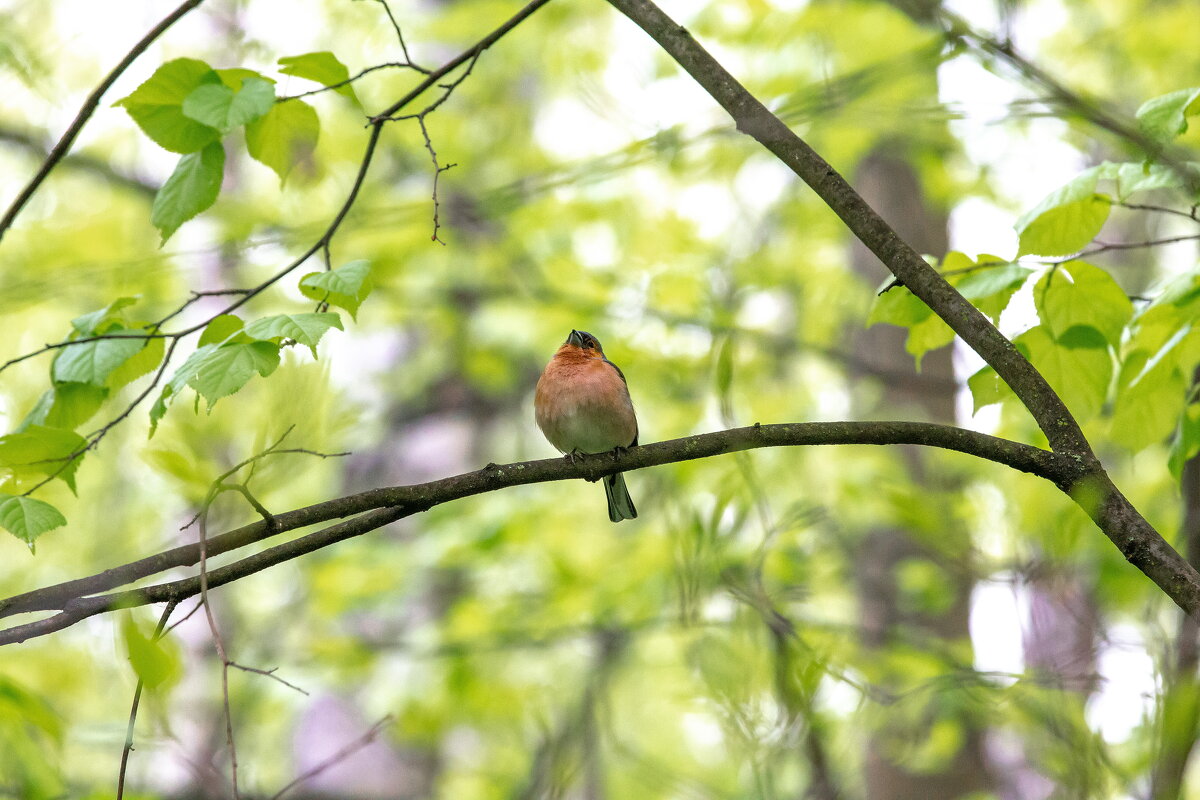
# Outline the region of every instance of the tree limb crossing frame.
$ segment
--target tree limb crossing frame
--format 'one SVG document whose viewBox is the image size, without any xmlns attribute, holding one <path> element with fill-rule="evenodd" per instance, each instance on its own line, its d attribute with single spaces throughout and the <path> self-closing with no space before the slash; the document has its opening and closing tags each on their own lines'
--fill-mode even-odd
<svg viewBox="0 0 1200 800">
<path fill-rule="evenodd" d="M 896 276 L 996 370 L 1028 409 L 1048 439 L 1051 451 L 950 426 L 911 422 L 846 422 L 757 425 L 640 446 L 618 456 L 591 456 L 576 463 L 553 459 L 496 466 L 419 485 L 381 488 L 292 511 L 207 539 L 207 556 L 228 552 L 287 531 L 357 515 L 353 518 L 206 572 L 207 587 L 216 587 L 350 537 L 357 536 L 439 504 L 516 485 L 580 478 L 592 481 L 609 474 L 761 447 L 842 444 L 916 444 L 954 450 L 1005 465 L 1048 479 L 1080 505 L 1127 558 L 1188 613 L 1200 617 L 1200 576 L 1151 526 L 1113 484 L 1063 401 L 1013 344 L 907 245 L 837 172 L 717 63 L 692 37 L 649 0 L 607 0 L 653 38 L 733 117 L 739 130 L 757 140 L 801 177 Z M 94 575 L 0 600 L 0 617 L 35 611 L 58 611 L 51 617 L 0 630 L 0 646 L 58 631 L 91 616 L 124 607 L 182 600 L 201 592 L 201 576 L 117 592 L 110 591 L 174 567 L 195 565 L 200 559 L 199 544 L 180 547 Z M 419 88 L 370 120 L 371 135 L 355 186 L 322 241 L 326 241 L 345 216 L 363 180 L 384 121 L 459 62 L 453 62 L 428 77 Z M 458 58 L 472 59 L 549 0 L 533 0 L 513 18 Z M 255 290 L 260 292 L 292 268 L 294 264 Z"/>
</svg>

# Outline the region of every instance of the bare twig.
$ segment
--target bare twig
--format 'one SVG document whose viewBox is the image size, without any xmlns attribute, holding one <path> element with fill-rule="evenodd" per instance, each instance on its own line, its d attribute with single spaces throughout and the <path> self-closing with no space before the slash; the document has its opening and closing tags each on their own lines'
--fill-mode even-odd
<svg viewBox="0 0 1200 800">
<path fill-rule="evenodd" d="M 126 736 L 120 760 L 116 800 L 122 800 L 129 756 L 133 749 L 134 728 L 144 684 L 140 676 L 137 681 L 128 720 Z M 177 601 L 172 600 L 167 603 L 156 627 L 153 637 L 156 641 L 162 638 L 165 634 L 164 630 L 166 623 L 178 605 Z"/>
<path fill-rule="evenodd" d="M 387 1 L 388 0 L 375 0 L 382 5 L 389 20 L 396 34 L 405 62 L 407 66 L 424 74 L 429 74 L 430 71 L 416 64 L 411 57 L 407 48 L 402 31 Z"/>
<path fill-rule="evenodd" d="M 347 79 L 298 94 L 278 97 L 275 103 L 280 103 L 299 99 L 338 89 L 352 84 L 366 75 L 381 70 L 391 68 L 415 68 L 412 64 L 401 62 L 387 62 L 365 68 Z"/>
<path fill-rule="evenodd" d="M 302 774 L 285 786 L 270 799 L 277 800 L 294 788 L 311 779 L 338 763 L 375 740 L 378 736 L 393 720 L 393 716 L 389 714 L 378 721 L 366 732 L 358 738 L 345 746 L 328 758 Z"/>
<path fill-rule="evenodd" d="M 198 6 L 204 0 L 186 0 L 160 22 L 130 49 L 118 64 L 89 95 L 70 125 L 31 180 L 18 195 L 0 220 L 0 241 L 13 223 L 16 217 L 53 169 L 65 156 L 76 138 L 97 107 L 101 98 L 127 68 L 163 33 L 188 12 Z"/>
</svg>

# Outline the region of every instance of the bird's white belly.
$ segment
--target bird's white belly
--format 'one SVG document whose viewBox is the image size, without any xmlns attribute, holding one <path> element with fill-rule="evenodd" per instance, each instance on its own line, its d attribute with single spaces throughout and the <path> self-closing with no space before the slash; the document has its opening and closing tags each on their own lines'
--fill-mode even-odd
<svg viewBox="0 0 1200 800">
<path fill-rule="evenodd" d="M 628 446 L 630 441 L 622 441 L 621 432 L 616 426 L 604 423 L 603 419 L 592 409 L 577 406 L 566 410 L 558 417 L 554 426 L 556 430 L 552 442 L 557 448 L 564 452 L 575 450 L 585 453 L 601 453 L 610 451 L 619 446 Z"/>
</svg>

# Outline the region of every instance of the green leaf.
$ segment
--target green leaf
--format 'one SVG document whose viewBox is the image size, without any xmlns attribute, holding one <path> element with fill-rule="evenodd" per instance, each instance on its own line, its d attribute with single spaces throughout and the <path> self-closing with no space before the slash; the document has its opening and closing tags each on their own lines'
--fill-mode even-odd
<svg viewBox="0 0 1200 800">
<path fill-rule="evenodd" d="M 66 524 L 66 519 L 57 508 L 43 501 L 29 497 L 0 493 L 0 525 L 28 545 L 32 551 L 36 539 L 42 534 Z"/>
<path fill-rule="evenodd" d="M 1154 366 L 1148 366 L 1150 360 L 1146 351 L 1136 351 L 1128 356 L 1122 366 L 1111 422 L 1111 439 L 1134 453 L 1149 445 L 1164 441 L 1175 431 L 1186 402 L 1187 383 L 1181 371 L 1164 359 Z"/>
<path fill-rule="evenodd" d="M 278 59 L 281 73 L 315 81 L 325 86 L 342 82 L 349 78 L 348 68 L 330 51 L 322 51 Z M 347 84 L 334 90 L 361 107 L 361 104 L 351 84 Z"/>
<path fill-rule="evenodd" d="M 1015 396 L 991 366 L 985 366 L 969 378 L 967 383 L 973 397 L 973 413 L 977 413 L 982 408 L 997 403 Z"/>
<path fill-rule="evenodd" d="M 291 100 L 276 103 L 266 115 L 248 125 L 246 129 L 246 144 L 250 156 L 275 171 L 282 183 L 294 166 L 310 157 L 316 146 L 319 137 L 320 125 L 318 116 L 312 107 L 301 100 Z"/>
<path fill-rule="evenodd" d="M 213 205 L 219 193 L 223 176 L 225 156 L 224 150 L 219 142 L 213 142 L 198 153 L 193 153 L 183 156 L 172 174 L 156 194 L 151 213 L 151 221 L 160 231 L 163 244 L 185 222 Z"/>
<path fill-rule="evenodd" d="M 127 656 L 136 674 L 146 688 L 153 691 L 170 683 L 174 683 L 182 674 L 181 664 L 178 654 L 167 648 L 165 639 L 156 639 L 153 634 L 144 632 L 133 617 L 132 613 L 126 612 L 122 620 L 121 628 Z"/>
<path fill-rule="evenodd" d="M 1118 200 L 1123 202 L 1135 193 L 1167 188 L 1183 188 L 1183 181 L 1176 170 L 1159 164 L 1122 163 L 1109 165 L 1113 167 Z"/>
<path fill-rule="evenodd" d="M 1179 90 L 1146 101 L 1136 112 L 1136 118 L 1141 129 L 1148 137 L 1160 142 L 1168 142 L 1186 131 L 1188 126 L 1187 117 L 1200 113 L 1200 88 L 1193 87 Z"/>
<path fill-rule="evenodd" d="M 54 475 L 65 482 L 71 490 L 75 490 L 74 476 L 83 457 L 87 442 L 82 436 L 69 430 L 35 424 L 31 424 L 22 431 L 9 434 L 0 438 L 0 467 L 9 470 L 17 478 Z M 70 462 L 65 461 L 76 453 Z"/>
<path fill-rule="evenodd" d="M 923 355 L 927 352 L 950 344 L 954 338 L 954 332 L 947 324 L 938 317 L 932 316 L 910 327 L 906 343 L 906 350 L 914 356 L 916 367 L 919 372 Z"/>
<path fill-rule="evenodd" d="M 1099 330 L 1113 347 L 1119 346 L 1123 332 L 1133 313 L 1133 306 L 1127 295 L 1106 271 L 1084 261 L 1074 261 L 1050 268 L 1039 279 L 1034 288 L 1034 298 L 1039 318 L 1053 336 L 1058 336 L 1077 325 L 1090 326 Z"/>
<path fill-rule="evenodd" d="M 107 382 L 108 388 L 117 389 L 154 370 L 160 366 L 165 352 L 165 338 L 159 337 L 144 340 L 144 346 L 109 375 Z"/>
<path fill-rule="evenodd" d="M 1179 423 L 1170 448 L 1168 463 L 1169 469 L 1176 480 L 1180 479 L 1185 463 L 1200 452 L 1200 404 L 1193 403 L 1186 406 L 1183 413 L 1179 418 Z"/>
<path fill-rule="evenodd" d="M 125 327 L 123 309 L 135 304 L 139 298 L 135 296 L 125 296 L 117 299 L 107 306 L 76 318 L 72 320 L 72 327 L 81 336 L 88 336 L 104 332 L 115 324 L 120 327 Z"/>
<path fill-rule="evenodd" d="M 365 260 L 355 260 L 331 271 L 309 273 L 302 278 L 299 285 L 300 291 L 308 298 L 346 309 L 355 319 L 357 310 L 373 288 L 370 263 Z"/>
<path fill-rule="evenodd" d="M 182 104 L 182 112 L 190 118 L 226 133 L 235 128 L 257 120 L 269 112 L 275 103 L 274 87 L 269 83 L 258 77 L 246 77 L 237 92 L 222 83 L 212 83 L 201 85 L 191 92 Z"/>
<path fill-rule="evenodd" d="M 1086 421 L 1099 412 L 1107 395 L 1112 374 L 1112 359 L 1103 334 L 1095 328 L 1080 326 L 1070 329 L 1057 339 L 1052 338 L 1045 326 L 1038 326 L 1021 335 L 1013 342 L 1028 350 L 1029 358 L 1080 421 Z"/>
<path fill-rule="evenodd" d="M 240 317 L 232 314 L 222 314 L 212 319 L 202 333 L 198 343 L 200 347 L 212 343 L 220 344 L 229 339 L 244 328 L 244 324 Z"/>
<path fill-rule="evenodd" d="M 170 401 L 177 396 L 202 367 L 206 359 L 219 347 L 219 343 L 202 343 L 184 362 L 172 375 L 152 407 L 149 415 L 151 425 L 149 433 L 150 438 L 154 435 L 158 423 L 165 414 Z M 209 324 L 210 329 L 220 319 L 233 315 L 222 315 Z"/>
<path fill-rule="evenodd" d="M 280 360 L 278 344 L 264 341 L 242 342 L 235 341 L 219 346 L 205 357 L 188 384 L 207 400 L 207 408 L 210 412 L 216 400 L 239 391 L 255 373 L 265 377 L 277 368 Z"/>
<path fill-rule="evenodd" d="M 41 425 L 54 428 L 73 429 L 90 419 L 102 405 L 108 394 L 107 388 L 85 383 L 68 382 L 57 384 L 43 394 L 34 408 L 19 425 L 15 432 L 23 432 L 31 425 Z"/>
<path fill-rule="evenodd" d="M 220 132 L 215 128 L 201 123 L 185 115 L 182 107 L 185 100 L 194 90 L 203 85 L 220 85 L 221 78 L 204 61 L 182 58 L 165 63 L 147 80 L 132 93 L 115 104 L 124 108 L 147 136 L 165 149 L 182 154 L 197 152 L 219 138 Z"/>
<path fill-rule="evenodd" d="M 270 340 L 278 343 L 285 339 L 291 339 L 310 348 L 314 357 L 317 357 L 316 346 L 323 335 L 331 328 L 343 329 L 339 314 L 334 313 L 306 313 L 302 314 L 270 316 L 253 321 L 246 326 L 245 331 L 247 335 L 260 340 Z"/>
<path fill-rule="evenodd" d="M 223 68 L 215 70 L 224 85 L 236 92 L 240 90 L 245 80 L 249 78 L 252 78 L 264 81 L 272 85 L 277 82 L 273 79 L 263 75 L 256 71 L 244 68 Z"/>
<path fill-rule="evenodd" d="M 1111 202 L 1107 195 L 1095 193 L 1097 183 L 1106 170 L 1103 165 L 1086 170 L 1064 186 L 1049 195 L 1017 221 L 1015 226 L 1020 238 L 1018 254 L 1065 255 L 1079 251 L 1096 236 L 1109 215 Z"/>
<path fill-rule="evenodd" d="M 53 360 L 51 371 L 52 379 L 56 382 L 75 382 L 104 386 L 110 375 L 145 347 L 147 340 L 139 337 L 143 332 L 124 329 L 111 329 L 103 335 L 118 337 L 95 339 L 74 344 L 61 349 Z"/>
<path fill-rule="evenodd" d="M 980 256 L 980 263 L 998 262 L 993 266 L 980 268 L 956 277 L 952 282 L 960 293 L 996 323 L 1016 291 L 1021 287 L 1033 270 L 1015 263 L 1004 263 L 1002 259 L 990 256 Z"/>
<path fill-rule="evenodd" d="M 909 327 L 927 319 L 933 314 L 932 310 L 906 287 L 894 286 L 881 294 L 877 294 L 867 320 L 867 327 L 882 323 L 890 324 L 902 327 Z M 884 285 L 890 284 L 893 279 L 889 279 Z"/>
</svg>

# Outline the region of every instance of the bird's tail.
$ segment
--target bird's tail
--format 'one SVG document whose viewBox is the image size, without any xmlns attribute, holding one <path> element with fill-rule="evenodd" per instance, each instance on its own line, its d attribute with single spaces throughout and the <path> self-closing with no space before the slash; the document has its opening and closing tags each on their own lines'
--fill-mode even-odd
<svg viewBox="0 0 1200 800">
<path fill-rule="evenodd" d="M 607 498 L 609 515 L 612 522 L 619 522 L 626 519 L 635 519 L 638 515 L 633 502 L 629 494 L 622 474 L 618 473 L 603 478 Z"/>
</svg>

